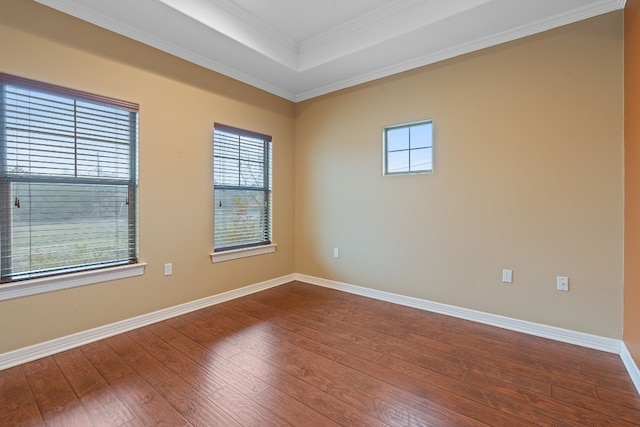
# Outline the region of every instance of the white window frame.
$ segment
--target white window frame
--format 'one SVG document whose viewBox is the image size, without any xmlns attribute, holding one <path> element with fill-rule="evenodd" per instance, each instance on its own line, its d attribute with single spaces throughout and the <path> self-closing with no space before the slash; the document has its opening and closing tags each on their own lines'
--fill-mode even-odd
<svg viewBox="0 0 640 427">
<path fill-rule="evenodd" d="M 434 147 L 433 124 L 433 119 L 429 119 L 413 122 L 393 125 L 384 127 L 382 134 L 382 175 L 402 175 L 425 174 L 433 174 L 433 151 Z M 412 147 L 409 138 L 407 147 L 400 150 L 394 150 L 390 151 L 388 137 L 389 132 L 396 130 L 407 129 L 411 136 L 411 129 L 420 126 L 429 125 L 430 129 L 429 137 L 431 145 Z M 416 151 L 425 149 L 430 150 L 431 168 L 419 168 L 413 169 L 411 165 L 411 154 Z M 389 171 L 390 162 L 389 159 L 389 154 L 396 152 L 406 152 L 408 161 L 407 169 L 399 171 Z"/>
<path fill-rule="evenodd" d="M 18 280 L 10 280 L 0 284 L 0 301 L 23 297 L 126 278 L 144 275 L 146 263 L 139 263 L 137 257 L 138 239 L 137 174 L 137 104 L 117 100 L 35 81 L 11 75 L 0 73 L 0 85 L 9 85 L 28 88 L 37 92 L 50 93 L 70 99 L 78 99 L 105 105 L 115 106 L 135 113 L 135 145 L 130 155 L 131 176 L 127 182 L 121 180 L 116 183 L 128 185 L 129 226 L 135 229 L 129 234 L 135 238 L 129 247 L 129 260 L 120 262 L 110 262 L 103 266 L 97 265 L 62 267 L 56 272 L 41 274 L 27 274 L 23 277 L 18 276 Z M 27 182 L 30 175 L 14 177 L 5 170 L 1 175 L 4 182 L 11 183 L 15 178 Z M 4 122 L 0 116 L 0 128 L 1 146 L 5 148 Z M 0 104 L 0 115 L 4 114 L 5 106 Z M 4 89 L 0 89 L 0 94 L 4 93 Z M 39 179 L 46 182 L 47 178 Z M 84 184 L 78 179 L 79 185 Z M 76 181 L 68 180 L 70 184 Z M 0 102 L 5 103 L 4 97 Z"/>
<path fill-rule="evenodd" d="M 210 254 L 212 263 L 220 262 L 275 252 L 277 246 L 272 241 L 272 161 L 271 136 L 217 123 L 214 126 L 214 228 L 214 251 Z M 264 194 L 266 209 L 262 233 L 265 239 L 251 243 L 241 242 L 237 244 L 217 245 L 216 240 L 215 224 L 216 212 L 221 201 L 216 199 L 216 190 L 247 191 L 260 192 Z M 216 183 L 216 162 L 222 155 L 216 153 L 216 146 L 221 144 L 227 146 L 229 136 L 238 139 L 239 153 L 243 151 L 240 145 L 249 142 L 254 143 L 259 140 L 264 144 L 263 173 L 263 185 L 259 187 L 253 187 L 239 183 L 235 185 Z M 238 160 L 238 173 L 240 170 L 240 158 L 226 158 L 226 160 Z M 224 141 L 218 138 L 224 134 Z"/>
<path fill-rule="evenodd" d="M 0 286 L 0 301 L 14 299 L 34 295 L 101 283 L 116 280 L 144 275 L 145 271 L 146 263 L 139 263 L 84 271 L 75 273 L 63 274 L 55 276 L 31 279 L 10 283 Z"/>
</svg>

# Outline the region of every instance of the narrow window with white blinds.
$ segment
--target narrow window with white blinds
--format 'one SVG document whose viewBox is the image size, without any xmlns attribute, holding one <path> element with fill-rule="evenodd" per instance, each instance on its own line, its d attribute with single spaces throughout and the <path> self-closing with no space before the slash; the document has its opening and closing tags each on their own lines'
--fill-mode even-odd
<svg viewBox="0 0 640 427">
<path fill-rule="evenodd" d="M 4 74 L 0 74 L 0 279 L 4 282 L 137 262 L 137 165 L 138 105 Z"/>
<path fill-rule="evenodd" d="M 271 137 L 261 134 L 216 123 L 214 129 L 214 252 L 271 244 Z"/>
</svg>

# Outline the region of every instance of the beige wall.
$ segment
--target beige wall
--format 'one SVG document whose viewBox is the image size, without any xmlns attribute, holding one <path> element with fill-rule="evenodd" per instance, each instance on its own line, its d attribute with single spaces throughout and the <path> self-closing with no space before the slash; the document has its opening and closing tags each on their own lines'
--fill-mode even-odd
<svg viewBox="0 0 640 427">
<path fill-rule="evenodd" d="M 625 165 L 625 257 L 624 284 L 625 288 L 624 299 L 624 340 L 637 365 L 640 365 L 640 185 L 640 77 L 640 20 L 640 0 L 627 0 L 625 12 Z"/>
<path fill-rule="evenodd" d="M 296 105 L 296 272 L 617 339 L 622 338 L 623 290 L 623 13 L 616 12 Z M 381 133 L 383 126 L 423 119 L 435 120 L 435 173 L 428 175 L 382 177 Z M 562 293 L 555 290 L 556 275 L 570 276 L 570 292 Z M 501 284 L 501 269 L 514 269 L 514 284 Z M 332 258 L 333 247 L 340 247 L 340 258 Z"/>
<path fill-rule="evenodd" d="M 145 276 L 2 302 L 0 304 L 0 353 L 295 272 L 610 337 L 622 337 L 623 206 L 622 13 L 614 13 L 298 104 L 289 102 L 29 1 L 0 0 L 0 71 L 140 103 L 140 256 L 148 264 Z M 212 249 L 211 133 L 214 121 L 247 128 L 274 136 L 274 239 L 279 246 L 274 254 L 212 265 L 208 257 Z M 381 138 L 382 126 L 430 118 L 435 122 L 435 173 L 431 175 L 381 177 Z M 555 292 L 556 275 L 570 275 L 571 292 Z M 506 285 L 500 282 L 502 267 L 514 269 L 514 284 Z M 166 278 L 161 273 L 165 262 L 174 263 L 174 275 Z M 340 247 L 340 259 L 332 258 L 332 247 Z"/>
<path fill-rule="evenodd" d="M 292 103 L 237 82 L 57 12 L 31 1 L 0 0 L 0 71 L 42 81 L 139 103 L 140 107 L 140 259 L 148 264 L 145 276 L 8 301 L 0 302 L 0 353 L 237 288 L 294 273 L 293 203 L 294 107 Z M 272 135 L 274 140 L 274 240 L 278 245 L 277 253 L 211 265 L 209 257 L 212 247 L 212 128 L 215 121 Z M 174 276 L 163 277 L 163 263 L 173 262 Z"/>
</svg>

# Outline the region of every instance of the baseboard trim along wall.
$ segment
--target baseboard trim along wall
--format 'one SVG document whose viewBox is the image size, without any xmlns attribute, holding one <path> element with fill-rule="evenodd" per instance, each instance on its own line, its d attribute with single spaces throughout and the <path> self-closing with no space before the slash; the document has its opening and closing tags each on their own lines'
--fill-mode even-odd
<svg viewBox="0 0 640 427">
<path fill-rule="evenodd" d="M 594 349 L 611 353 L 619 354 L 637 390 L 640 394 L 640 370 L 629 353 L 623 341 L 530 322 L 439 303 L 358 286 L 300 274 L 295 274 L 296 280 L 307 283 L 384 301 L 485 324 L 566 343 Z"/>
<path fill-rule="evenodd" d="M 294 274 L 292 274 L 208 297 L 117 322 L 31 346 L 0 354 L 0 370 L 5 369 L 45 357 L 138 328 L 234 299 L 274 287 L 296 280 Z"/>
<path fill-rule="evenodd" d="M 640 394 L 640 370 L 634 361 L 624 342 L 623 342 L 621 346 L 622 347 L 620 355 L 623 362 L 635 386 Z"/>
<path fill-rule="evenodd" d="M 574 331 L 501 316 L 411 297 L 386 292 L 339 282 L 304 275 L 296 274 L 297 280 L 311 284 L 325 287 L 380 300 L 472 321 L 532 335 L 616 354 L 621 354 L 621 341 Z"/>
<path fill-rule="evenodd" d="M 567 343 L 611 353 L 619 354 L 636 388 L 640 393 L 640 371 L 622 341 L 525 321 L 401 295 L 386 292 L 306 275 L 296 273 L 201 299 L 118 322 L 5 353 L 0 354 L 0 370 L 5 369 L 48 356 L 164 320 L 281 285 L 296 280 L 314 285 L 333 289 L 388 302 L 454 317 Z"/>
</svg>

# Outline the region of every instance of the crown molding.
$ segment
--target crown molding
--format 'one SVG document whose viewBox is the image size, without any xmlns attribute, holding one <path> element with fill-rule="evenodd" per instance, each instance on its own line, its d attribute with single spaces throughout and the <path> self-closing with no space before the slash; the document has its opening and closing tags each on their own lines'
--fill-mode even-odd
<svg viewBox="0 0 640 427">
<path fill-rule="evenodd" d="M 146 0 L 142 3 L 136 3 L 137 7 L 164 12 L 158 14 L 157 33 L 153 27 L 136 28 L 136 16 L 123 22 L 109 15 L 108 10 L 120 12 L 120 7 L 127 3 L 69 0 L 34 0 L 40 3 L 148 45 L 293 102 L 298 102 L 482 49 L 624 8 L 627 0 L 594 0 L 575 8 L 489 35 L 481 29 L 468 31 L 468 40 L 448 45 L 440 43 L 431 51 L 420 51 L 420 37 L 436 29 L 429 27 L 451 17 L 451 25 L 464 26 L 499 6 L 496 0 L 461 0 L 456 3 L 441 4 L 433 0 L 397 0 L 298 44 L 290 38 L 230 0 Z M 192 33 L 181 31 L 180 38 L 165 30 L 169 19 L 168 10 L 180 12 L 182 29 L 188 28 L 191 20 L 198 29 Z M 397 58 L 399 40 L 411 41 L 415 48 L 404 60 L 395 59 L 392 64 L 388 58 Z M 215 29 L 215 13 L 234 21 L 235 28 Z M 384 32 L 379 31 L 384 23 L 397 29 Z M 436 13 L 428 19 L 425 10 L 432 6 Z M 411 21 L 404 27 L 398 24 L 407 16 Z M 456 18 L 463 12 L 471 12 L 477 15 Z M 354 55 L 368 59 L 359 64 Z M 208 37 L 203 41 L 202 34 Z"/>
<path fill-rule="evenodd" d="M 316 47 L 333 41 L 341 39 L 358 30 L 378 24 L 382 21 L 398 14 L 423 2 L 423 0 L 396 0 L 395 2 L 391 2 L 384 6 L 370 11 L 364 15 L 360 16 L 306 40 L 300 42 L 300 50 L 312 50 Z"/>
<path fill-rule="evenodd" d="M 301 42 L 298 51 L 298 60 L 299 66 L 298 71 L 302 72 L 313 68 L 349 54 L 380 43 L 398 36 L 421 26 L 427 25 L 433 18 L 426 19 L 418 13 L 413 14 L 409 11 L 424 3 L 424 0 L 402 0 L 390 3 L 382 7 L 373 10 L 364 15 L 344 23 L 316 36 Z M 403 26 L 390 26 L 382 23 L 392 21 L 403 20 Z M 389 27 L 388 31 L 381 31 L 380 27 Z M 419 23 L 414 22 L 418 19 Z"/>
<path fill-rule="evenodd" d="M 505 31 L 447 48 L 386 67 L 378 69 L 306 91 L 298 93 L 293 101 L 299 102 L 396 74 L 425 66 L 483 49 L 498 45 L 573 23 L 624 8 L 627 0 L 604 0 L 590 6 L 586 6 L 568 13 L 559 14 Z"/>
<path fill-rule="evenodd" d="M 114 19 L 108 16 L 81 5 L 76 0 L 34 0 L 37 2 L 62 12 L 142 43 L 157 49 L 224 75 L 249 85 L 291 101 L 295 100 L 295 93 L 282 87 L 236 69 L 197 53 L 190 49 L 180 46 Z"/>
<path fill-rule="evenodd" d="M 218 5 L 229 13 L 239 18 L 243 22 L 248 23 L 269 38 L 294 53 L 298 52 L 299 43 L 257 17 L 229 0 L 215 0 Z"/>
<path fill-rule="evenodd" d="M 213 2 L 205 0 L 157 0 L 157 1 L 202 24 L 212 31 L 219 33 L 288 68 L 293 71 L 298 71 L 298 43 L 268 25 L 243 9 L 226 0 L 217 0 Z"/>
</svg>

